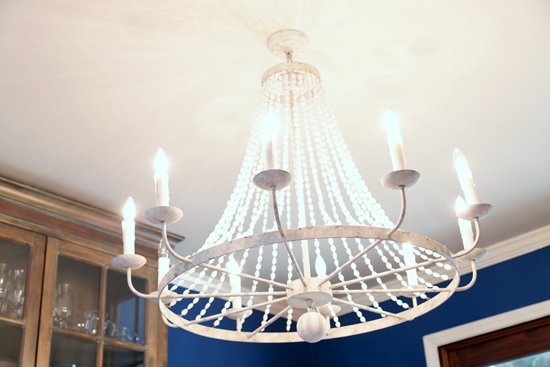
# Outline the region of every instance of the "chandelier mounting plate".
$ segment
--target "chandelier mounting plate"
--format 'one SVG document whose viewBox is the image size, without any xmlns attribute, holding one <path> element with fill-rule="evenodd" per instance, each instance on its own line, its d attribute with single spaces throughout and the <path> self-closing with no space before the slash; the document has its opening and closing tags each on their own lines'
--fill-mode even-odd
<svg viewBox="0 0 550 367">
<path fill-rule="evenodd" d="M 306 49 L 309 43 L 309 39 L 307 35 L 300 31 L 292 29 L 283 29 L 285 30 L 280 30 L 272 34 L 267 40 L 267 47 L 271 53 L 280 58 L 286 59 L 288 52 L 292 53 L 298 51 L 302 51 Z"/>
</svg>

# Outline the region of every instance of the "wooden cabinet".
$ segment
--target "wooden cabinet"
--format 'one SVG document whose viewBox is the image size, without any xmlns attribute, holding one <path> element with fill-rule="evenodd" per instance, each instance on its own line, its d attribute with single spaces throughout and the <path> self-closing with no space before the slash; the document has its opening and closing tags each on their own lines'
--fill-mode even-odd
<svg viewBox="0 0 550 367">
<path fill-rule="evenodd" d="M 126 284 L 126 273 L 111 266 L 111 258 L 121 253 L 120 217 L 46 192 L 5 179 L 0 178 L 0 367 L 31 366 L 75 367 L 126 366 L 160 367 L 166 365 L 167 343 L 167 330 L 155 305 L 133 295 Z M 148 264 L 132 273 L 134 285 L 140 292 L 151 292 L 157 288 L 156 256 L 160 233 L 156 228 L 138 224 L 136 228 L 136 249 L 149 259 Z M 181 237 L 170 235 L 173 244 L 184 239 Z"/>
</svg>

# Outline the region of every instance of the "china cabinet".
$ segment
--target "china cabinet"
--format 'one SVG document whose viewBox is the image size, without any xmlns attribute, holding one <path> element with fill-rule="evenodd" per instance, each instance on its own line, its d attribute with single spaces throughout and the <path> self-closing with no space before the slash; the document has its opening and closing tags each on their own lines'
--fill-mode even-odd
<svg viewBox="0 0 550 367">
<path fill-rule="evenodd" d="M 62 197 L 0 177 L 0 367 L 47 367 L 116 367 L 133 366 L 154 367 L 166 365 L 166 345 L 167 331 L 157 307 L 133 295 L 126 285 L 126 274 L 111 265 L 110 259 L 121 252 L 120 217 Z M 156 289 L 157 278 L 155 262 L 160 233 L 155 227 L 136 224 L 136 250 L 150 260 L 147 265 L 133 273 L 133 283 L 140 292 L 150 292 Z M 170 234 L 172 244 L 184 239 Z"/>
</svg>

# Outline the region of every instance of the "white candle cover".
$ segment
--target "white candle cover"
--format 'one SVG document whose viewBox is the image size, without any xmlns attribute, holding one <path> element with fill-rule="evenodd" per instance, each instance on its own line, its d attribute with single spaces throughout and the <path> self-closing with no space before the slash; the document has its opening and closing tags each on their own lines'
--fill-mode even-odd
<svg viewBox="0 0 550 367">
<path fill-rule="evenodd" d="M 388 110 L 385 114 L 383 120 L 383 125 L 387 133 L 387 139 L 391 157 L 393 170 L 395 171 L 402 170 L 406 168 L 405 163 L 405 159 L 403 149 L 403 142 L 402 137 L 399 131 L 399 125 L 398 120 L 396 116 L 393 112 Z"/>
<path fill-rule="evenodd" d="M 126 202 L 123 210 L 123 214 L 124 220 L 122 221 L 123 239 L 123 254 L 135 254 L 135 221 L 136 209 L 134 201 L 132 197 L 129 197 Z"/>
<path fill-rule="evenodd" d="M 170 266 L 170 261 L 169 257 L 159 257 L 158 262 L 158 284 L 160 284 L 161 279 L 166 275 L 169 270 Z"/>
<path fill-rule="evenodd" d="M 459 149 L 455 149 L 453 153 L 453 158 L 455 169 L 456 169 L 459 181 L 464 194 L 468 205 L 476 204 L 480 203 L 476 192 L 472 174 L 471 170 L 469 169 L 467 161 L 462 153 Z"/>
<path fill-rule="evenodd" d="M 230 259 L 227 264 L 227 269 L 232 273 L 229 276 L 231 292 L 235 294 L 241 293 L 241 278 L 233 274 L 241 273 L 241 268 L 234 259 Z M 238 297 L 233 297 L 233 308 L 242 308 L 242 299 L 239 295 Z"/>
<path fill-rule="evenodd" d="M 416 265 L 416 261 L 413 246 L 408 243 L 403 243 L 404 260 L 406 268 L 407 267 Z M 408 286 L 414 286 L 418 285 L 418 277 L 416 269 L 411 269 L 406 271 L 408 280 Z"/>
<path fill-rule="evenodd" d="M 156 154 L 154 164 L 155 170 L 154 181 L 155 179 L 156 202 L 156 206 L 169 206 L 169 178 L 167 170 L 168 170 L 168 161 L 165 153 L 162 148 L 159 148 Z"/>
<path fill-rule="evenodd" d="M 277 165 L 277 139 L 279 127 L 278 121 L 278 117 L 272 112 L 268 112 L 264 117 L 262 121 L 262 127 L 263 131 L 262 136 L 262 148 L 265 166 L 265 170 L 275 169 Z"/>
<path fill-rule="evenodd" d="M 471 249 L 474 243 L 472 226 L 470 221 L 458 217 L 458 223 L 462 240 L 463 242 L 463 246 L 465 250 Z M 466 203 L 462 197 L 458 196 L 455 205 L 455 210 L 457 215 L 462 212 L 467 208 Z"/>
</svg>

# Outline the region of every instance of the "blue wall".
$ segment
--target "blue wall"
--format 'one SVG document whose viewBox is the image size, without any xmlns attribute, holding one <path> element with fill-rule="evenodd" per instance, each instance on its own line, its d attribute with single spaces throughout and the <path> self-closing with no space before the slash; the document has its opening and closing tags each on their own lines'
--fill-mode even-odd
<svg viewBox="0 0 550 367">
<path fill-rule="evenodd" d="M 418 367 L 426 365 L 422 340 L 425 335 L 550 299 L 550 246 L 537 251 L 481 270 L 476 284 L 470 290 L 454 294 L 447 302 L 433 311 L 412 321 L 386 329 L 351 337 L 323 341 L 316 344 L 298 343 L 265 345 L 219 341 L 195 335 L 179 329 L 169 329 L 169 340 L 168 366 L 199 366 L 203 367 L 212 366 L 267 366 L 287 367 L 296 366 L 302 367 L 309 366 L 327 367 L 344 366 L 381 366 L 388 367 L 399 366 Z M 461 283 L 466 284 L 470 276 L 465 276 Z"/>
</svg>

